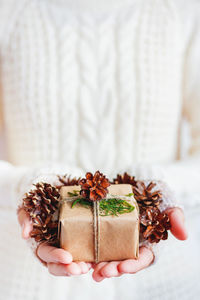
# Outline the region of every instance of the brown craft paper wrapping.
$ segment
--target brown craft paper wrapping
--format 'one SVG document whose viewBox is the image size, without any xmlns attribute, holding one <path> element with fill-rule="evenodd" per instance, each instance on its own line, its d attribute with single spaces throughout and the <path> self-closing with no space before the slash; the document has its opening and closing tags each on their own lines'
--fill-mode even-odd
<svg viewBox="0 0 200 300">
<path fill-rule="evenodd" d="M 136 201 L 132 198 L 131 203 L 136 207 L 133 211 L 129 213 L 122 214 L 118 216 L 100 216 L 100 238 L 99 257 L 99 261 L 107 261 L 120 260 L 132 258 L 138 258 L 139 242 L 139 213 Z M 59 226 L 60 246 L 71 253 L 74 261 L 79 261 L 92 262 L 95 260 L 94 241 L 93 214 L 93 208 L 87 208 L 78 204 L 71 208 L 72 202 L 68 201 L 61 204 L 59 219 L 60 223 Z M 110 194 L 123 196 L 133 192 L 131 185 L 125 184 L 120 184 L 118 185 L 111 185 L 108 189 Z M 61 188 L 61 200 L 66 197 L 69 197 L 68 192 L 72 192 L 75 190 L 80 190 L 80 186 L 65 186 Z"/>
</svg>

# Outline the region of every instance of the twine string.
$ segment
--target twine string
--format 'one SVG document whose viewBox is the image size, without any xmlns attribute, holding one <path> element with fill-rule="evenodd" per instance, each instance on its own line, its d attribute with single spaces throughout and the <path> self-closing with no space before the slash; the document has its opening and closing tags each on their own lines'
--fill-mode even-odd
<svg viewBox="0 0 200 300">
<path fill-rule="evenodd" d="M 93 208 L 94 224 L 94 237 L 95 259 L 95 263 L 98 263 L 99 261 L 99 256 L 100 240 L 100 225 L 99 208 L 99 201 L 95 201 L 93 204 Z"/>
</svg>

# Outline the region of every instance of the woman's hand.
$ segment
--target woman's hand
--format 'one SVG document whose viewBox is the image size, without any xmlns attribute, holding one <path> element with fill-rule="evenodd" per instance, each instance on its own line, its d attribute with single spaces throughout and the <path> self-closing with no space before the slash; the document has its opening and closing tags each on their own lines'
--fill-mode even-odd
<svg viewBox="0 0 200 300">
<path fill-rule="evenodd" d="M 37 249 L 37 255 L 47 266 L 50 273 L 56 276 L 65 276 L 78 275 L 87 273 L 90 269 L 91 267 L 91 263 L 79 262 L 78 263 L 72 262 L 73 259 L 71 254 L 65 250 L 48 245 L 49 244 L 45 242 L 40 244 Z M 22 209 L 20 209 L 18 213 L 18 219 L 20 224 L 22 228 L 22 238 L 26 239 L 30 238 L 30 231 L 31 233 L 33 227 L 29 217 L 27 213 Z"/>
<path fill-rule="evenodd" d="M 133 274 L 147 267 L 152 263 L 154 259 L 154 255 L 152 251 L 145 247 L 141 247 L 139 253 L 139 260 L 131 259 L 126 260 L 122 261 L 102 262 L 97 264 L 93 264 L 94 271 L 92 276 L 95 281 L 100 282 L 106 278 L 122 276 L 120 275 L 125 274 Z M 179 208 L 171 208 L 166 211 L 170 219 L 171 227 L 171 232 L 177 239 L 182 240 L 187 240 L 187 232 L 184 223 L 184 216 L 183 211 Z"/>
</svg>

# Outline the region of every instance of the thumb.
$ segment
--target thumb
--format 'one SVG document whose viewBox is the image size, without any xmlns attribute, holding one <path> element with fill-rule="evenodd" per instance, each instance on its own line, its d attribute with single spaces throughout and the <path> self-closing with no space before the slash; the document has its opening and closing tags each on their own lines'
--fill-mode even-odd
<svg viewBox="0 0 200 300">
<path fill-rule="evenodd" d="M 182 240 L 186 240 L 188 236 L 187 230 L 186 230 L 184 214 L 182 210 L 183 209 L 177 208 L 172 208 L 166 211 L 166 212 L 168 215 L 170 220 L 171 226 L 171 232 L 177 239 Z"/>
<path fill-rule="evenodd" d="M 23 239 L 27 239 L 30 238 L 30 232 L 32 231 L 33 227 L 32 223 L 29 216 L 24 209 L 20 209 L 18 215 L 18 219 L 20 226 L 21 224 L 22 230 L 22 237 Z"/>
</svg>

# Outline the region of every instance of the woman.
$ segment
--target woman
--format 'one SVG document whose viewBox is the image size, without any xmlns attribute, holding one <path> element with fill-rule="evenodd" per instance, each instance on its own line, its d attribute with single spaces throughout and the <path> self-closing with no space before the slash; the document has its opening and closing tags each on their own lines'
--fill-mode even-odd
<svg viewBox="0 0 200 300">
<path fill-rule="evenodd" d="M 157 166 L 165 171 L 165 181 L 175 190 L 177 199 L 183 204 L 188 204 L 188 197 L 193 196 L 193 204 L 199 204 L 199 130 L 200 126 L 198 116 L 200 105 L 197 70 L 199 65 L 199 59 L 197 53 L 199 48 L 198 21 L 198 2 L 194 1 L 188 7 L 181 1 L 133 0 L 103 1 L 75 0 L 21 0 L 17 2 L 1 0 L 0 32 L 3 116 L 7 149 L 7 161 L 1 161 L 2 231 L 1 264 L 3 268 L 1 296 L 7 299 L 64 299 L 71 296 L 75 299 L 81 296 L 113 299 L 130 298 L 141 299 L 186 297 L 189 290 L 193 298 L 198 294 L 195 285 L 197 265 L 192 264 L 191 274 L 185 260 L 192 244 L 181 248 L 173 239 L 166 243 L 164 253 L 163 260 L 136 276 L 123 276 L 118 280 L 104 281 L 98 289 L 91 280 L 91 276 L 71 277 L 67 283 L 65 278 L 52 278 L 47 275 L 44 267 L 39 265 L 35 259 L 29 257 L 29 253 L 17 234 L 13 217 L 17 205 L 16 199 L 21 200 L 23 193 L 28 190 L 31 184 L 39 178 L 48 179 L 56 173 L 63 172 L 79 176 L 87 170 L 94 171 L 99 169 L 110 176 L 122 170 L 127 170 L 139 178 L 160 178 Z M 37 251 L 39 258 L 48 263 L 48 270 L 55 275 L 64 275 L 86 273 L 91 265 L 74 265 L 70 254 L 40 245 Z M 123 273 L 134 273 L 152 263 L 153 257 L 151 250 L 142 247 L 139 265 L 134 262 L 126 262 L 119 267 L 118 263 L 100 264 L 95 267 L 93 278 L 99 282 L 106 277 L 119 276 Z M 177 162 L 177 158 L 180 154 L 180 119 L 185 116 L 189 119 L 191 131 L 190 158 Z M 181 239 L 186 239 L 186 234 L 180 210 L 174 209 L 169 212 L 173 225 L 175 235 Z M 24 238 L 28 237 L 31 227 L 21 210 L 18 219 L 24 226 L 22 232 Z M 179 280 L 173 280 L 176 275 L 190 284 L 185 286 L 186 291 L 178 288 Z M 86 282 L 90 284 L 91 289 L 85 289 Z M 64 272 L 61 263 L 68 265 Z M 171 262 L 176 269 L 171 272 Z M 145 168 L 137 168 L 142 163 Z"/>
</svg>

